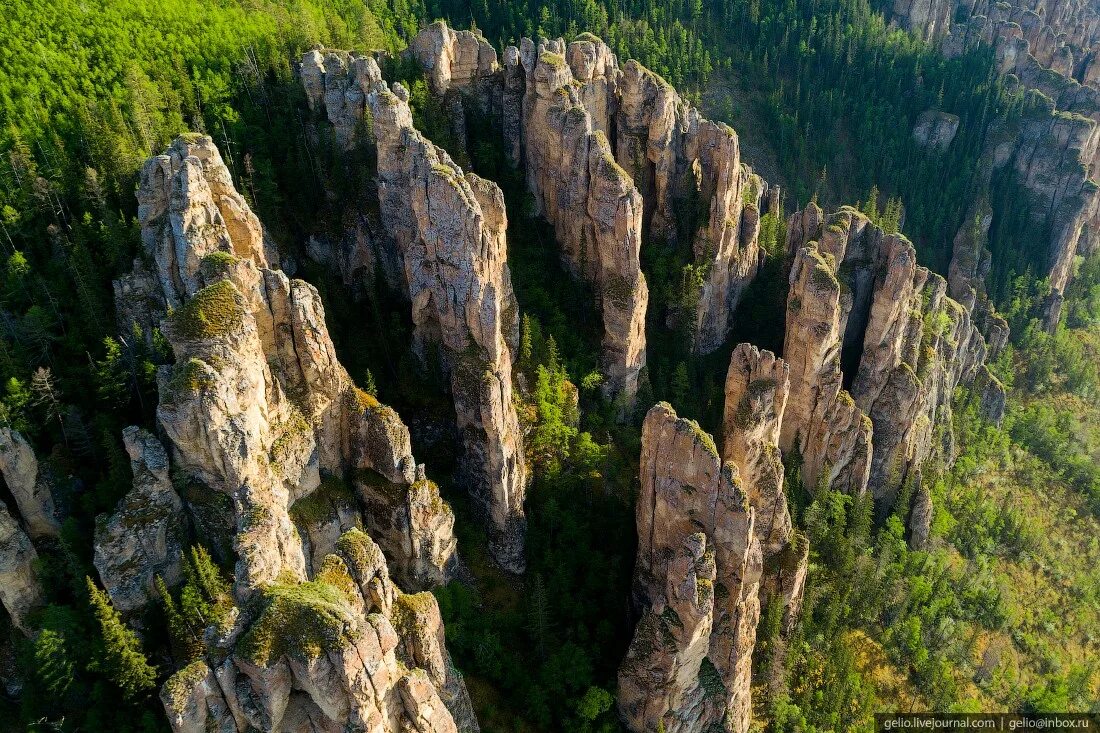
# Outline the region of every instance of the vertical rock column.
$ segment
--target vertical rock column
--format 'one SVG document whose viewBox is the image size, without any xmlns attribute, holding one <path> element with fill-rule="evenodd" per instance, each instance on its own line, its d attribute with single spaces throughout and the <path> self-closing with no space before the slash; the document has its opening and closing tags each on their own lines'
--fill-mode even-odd
<svg viewBox="0 0 1100 733">
<path fill-rule="evenodd" d="M 464 442 L 463 468 L 472 494 L 489 519 L 493 557 L 507 570 L 522 573 L 525 524 L 523 509 L 526 475 L 520 430 L 512 395 L 512 354 L 518 338 L 518 314 L 507 265 L 505 232 L 507 223 L 502 192 L 495 184 L 463 171 L 448 156 L 414 129 L 405 90 L 397 84 L 392 92 L 380 83 L 368 97 L 378 143 L 380 204 L 383 218 L 400 255 L 413 311 L 415 347 L 423 356 L 429 343 L 441 346 Z"/>
<path fill-rule="evenodd" d="M 262 227 L 235 189 L 216 148 L 206 136 L 182 136 L 168 151 L 146 163 L 138 193 L 143 240 L 156 269 L 156 278 L 130 279 L 130 292 L 148 288 L 144 298 L 162 314 L 173 309 L 162 327 L 176 354 L 176 365 L 160 370 L 158 418 L 169 441 L 175 466 L 206 493 L 223 494 L 232 504 L 230 536 L 238 552 L 237 590 L 242 597 L 286 571 L 290 577 L 304 577 L 309 570 L 298 527 L 290 520 L 290 506 L 315 494 L 324 475 L 337 479 L 371 470 L 396 488 L 379 493 L 366 484 L 358 486 L 380 540 L 393 558 L 404 583 L 424 588 L 449 578 L 456 562 L 452 512 L 417 472 L 405 427 L 394 412 L 356 388 L 336 357 L 317 290 L 269 267 L 268 247 Z M 308 526 L 301 533 L 315 535 Z"/>
<path fill-rule="evenodd" d="M 686 103 L 665 80 L 632 59 L 625 64 L 617 87 L 618 95 L 614 121 L 617 160 L 633 177 L 643 197 L 648 236 L 673 242 L 685 237 L 691 240 L 694 265 L 705 273 L 693 319 L 694 349 L 707 354 L 721 345 L 730 329 L 730 317 L 745 289 L 759 272 L 763 255 L 758 245 L 761 199 L 767 194 L 767 184 L 741 162 L 737 134 L 727 125 L 705 119 L 696 108 Z"/>
<path fill-rule="evenodd" d="M 790 369 L 790 392 L 780 434 L 780 446 L 784 452 L 797 451 L 801 457 L 803 486 L 812 493 L 820 484 L 857 495 L 865 491 L 870 469 L 871 423 L 843 388 L 840 361 L 843 332 L 841 287 L 837 277 L 837 256 L 832 250 L 843 245 L 834 232 L 820 233 L 822 211 L 812 204 L 806 211 L 792 216 L 789 225 L 788 245 L 794 252 L 787 306 L 784 357 Z M 823 247 L 815 240 L 819 235 L 825 242 Z"/>
<path fill-rule="evenodd" d="M 531 41 L 525 38 L 521 50 L 509 49 L 505 55 L 506 134 L 510 127 L 507 119 L 509 95 L 523 79 L 522 128 L 528 185 L 545 217 L 553 226 L 563 250 L 563 261 L 573 273 L 591 282 L 596 290 L 604 326 L 601 362 L 605 380 L 603 388 L 606 395 L 621 398 L 627 408 L 634 403 L 640 372 L 645 363 L 645 315 L 649 294 L 640 266 L 642 200 L 629 175 L 616 162 L 606 135 L 596 127 L 576 88 L 560 41 L 542 46 L 537 54 Z"/>
<path fill-rule="evenodd" d="M 769 351 L 742 342 L 733 350 L 725 384 L 725 402 L 723 460 L 732 462 L 738 467 L 744 490 L 755 512 L 757 532 L 765 556 L 771 556 L 786 544 L 791 534 L 792 526 L 783 485 L 784 469 L 778 443 L 789 390 L 789 366 Z"/>
<path fill-rule="evenodd" d="M 628 727 L 638 733 L 686 733 L 709 730 L 745 733 L 751 720 L 751 659 L 759 613 L 758 587 L 761 570 L 761 548 L 754 531 L 754 515 L 733 464 L 721 462 L 713 440 L 692 421 L 679 418 L 669 405 L 662 403 L 649 410 L 643 426 L 640 473 L 641 487 L 637 508 L 639 544 L 632 599 L 642 614 L 626 657 L 619 670 L 619 710 Z"/>
</svg>

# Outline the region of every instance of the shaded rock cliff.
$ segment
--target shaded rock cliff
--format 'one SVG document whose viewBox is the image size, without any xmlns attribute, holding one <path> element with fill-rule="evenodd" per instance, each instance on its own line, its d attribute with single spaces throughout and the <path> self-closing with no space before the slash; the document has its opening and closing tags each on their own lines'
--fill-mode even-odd
<svg viewBox="0 0 1100 733">
<path fill-rule="evenodd" d="M 170 480 L 168 456 L 158 439 L 146 431 L 130 426 L 123 431 L 124 444 L 130 457 L 134 488 L 121 500 L 113 515 L 98 517 L 95 532 L 93 561 L 115 608 L 124 613 L 140 608 L 156 596 L 155 577 L 160 576 L 169 587 L 181 580 L 181 559 L 187 539 L 187 522 L 182 503 Z"/>
<path fill-rule="evenodd" d="M 27 622 L 27 616 L 43 605 L 45 598 L 35 568 L 38 555 L 26 532 L 4 503 L 0 501 L 0 601 L 15 627 L 29 635 L 33 632 Z"/>
<path fill-rule="evenodd" d="M 741 162 L 737 134 L 726 125 L 707 120 L 664 80 L 633 60 L 622 65 L 605 43 L 591 34 L 583 33 L 567 45 L 563 40 L 527 39 L 505 49 L 501 68 L 483 38 L 436 23 L 422 31 L 411 46 L 438 94 L 459 92 L 500 124 L 509 158 L 526 169 L 529 185 L 548 220 L 555 225 L 567 266 L 601 286 L 600 296 L 606 296 L 609 273 L 621 291 L 624 278 L 633 283 L 634 242 L 608 241 L 589 231 L 586 215 L 607 220 L 589 203 L 593 197 L 585 190 L 609 173 L 594 167 L 584 147 L 608 145 L 626 176 L 612 188 L 619 193 L 635 187 L 642 197 L 640 229 L 673 245 L 682 238 L 692 243 L 692 265 L 702 277 L 692 313 L 668 315 L 690 319 L 696 351 L 707 353 L 721 345 L 730 329 L 729 317 L 763 261 L 758 242 L 760 216 L 778 208 L 778 191 L 769 196 L 768 184 Z M 633 203 L 625 222 L 634 238 L 638 216 Z M 560 179 L 561 168 L 570 165 L 588 175 Z M 639 296 L 627 303 L 642 310 Z M 632 350 L 641 354 L 645 344 L 637 342 Z M 618 333 L 607 323 L 609 339 Z M 607 351 L 621 352 L 612 344 Z"/>
<path fill-rule="evenodd" d="M 518 80 L 523 91 L 520 125 L 527 181 L 542 214 L 554 226 L 565 264 L 574 274 L 593 283 L 603 320 L 604 332 L 601 358 L 605 395 L 620 396 L 627 407 L 633 404 L 645 358 L 645 318 L 649 292 L 640 265 L 643 208 L 641 197 L 627 172 L 617 163 L 607 136 L 595 125 L 563 56 L 564 44 L 560 41 L 535 44 L 525 38 L 518 50 L 505 51 L 505 77 Z M 506 116 L 517 110 L 506 108 Z"/>
<path fill-rule="evenodd" d="M 378 159 L 377 192 L 381 231 L 377 238 L 384 266 L 411 304 L 414 327 L 414 350 L 427 365 L 429 351 L 438 347 L 448 376 L 464 446 L 462 469 L 473 496 L 489 521 L 493 555 L 508 570 L 522 572 L 526 471 L 517 414 L 512 399 L 512 355 L 518 343 L 518 314 L 506 258 L 506 215 L 502 193 L 496 185 L 460 169 L 447 154 L 414 128 L 406 90 L 399 83 L 389 90 L 373 58 L 339 52 L 304 54 L 298 71 L 312 108 L 324 110 L 335 129 L 350 128 L 369 117 Z M 419 57 L 439 59 L 428 73 L 433 89 L 445 88 L 452 80 L 472 84 L 479 68 L 495 65 L 495 52 L 470 34 L 457 34 L 437 24 L 441 36 L 421 36 L 411 50 Z M 331 87 L 340 94 L 319 93 Z"/>
<path fill-rule="evenodd" d="M 31 537 L 57 536 L 60 529 L 60 522 L 56 514 L 54 499 L 48 479 L 40 474 L 38 461 L 30 445 L 19 432 L 8 427 L 0 427 L 0 473 L 8 490 L 14 499 L 19 513 Z"/>
<path fill-rule="evenodd" d="M 755 535 L 754 514 L 733 463 L 722 464 L 713 440 L 692 421 L 679 418 L 669 405 L 662 403 L 653 407 L 644 420 L 640 471 L 641 489 L 637 505 L 638 550 L 632 599 L 641 616 L 626 657 L 619 670 L 618 706 L 621 716 L 631 730 L 644 733 L 662 729 L 670 733 L 709 730 L 745 732 L 751 720 L 750 670 L 759 612 L 758 590 L 762 560 L 760 544 Z"/>
<path fill-rule="evenodd" d="M 458 425 L 464 440 L 463 470 L 470 478 L 471 491 L 490 521 L 492 554 L 504 568 L 522 573 L 526 471 L 517 414 L 512 397 L 512 354 L 518 342 L 518 312 L 507 266 L 505 233 L 507 222 L 502 193 L 497 185 L 461 170 L 447 154 L 414 129 L 404 89 L 397 84 L 392 92 L 382 86 L 369 95 L 379 153 L 379 182 L 382 217 L 402 257 L 414 323 L 414 350 L 426 357 L 428 345 L 440 345 L 445 368 L 449 372 Z"/>
</svg>

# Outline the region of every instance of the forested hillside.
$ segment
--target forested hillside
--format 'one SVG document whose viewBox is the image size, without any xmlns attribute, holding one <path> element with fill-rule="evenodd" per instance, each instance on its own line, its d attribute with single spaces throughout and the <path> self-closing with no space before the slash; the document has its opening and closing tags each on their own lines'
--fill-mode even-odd
<svg viewBox="0 0 1100 733">
<path fill-rule="evenodd" d="M 230 655 L 219 638 L 239 615 L 261 617 L 232 653 L 277 657 L 278 632 L 315 619 L 287 611 L 303 607 L 325 622 L 302 643 L 324 648 L 346 578 L 325 564 L 297 585 L 280 574 L 263 600 L 238 603 L 233 548 L 190 533 L 177 577 L 137 611 L 116 608 L 93 563 L 95 537 L 138 482 L 134 447 L 122 430 L 132 424 L 163 435 L 165 391 L 203 390 L 209 378 L 181 355 L 185 319 L 194 338 L 220 336 L 240 304 L 213 285 L 169 313 L 167 330 L 116 321 L 122 278 L 141 266 L 157 271 L 137 198 L 142 166 L 185 132 L 209 134 L 244 205 L 262 221 L 267 273 L 282 271 L 315 287 L 343 385 L 361 410 L 392 409 L 428 474 L 430 512 L 450 513 L 462 567 L 433 589 L 450 651 L 483 731 L 627 731 L 615 702 L 639 612 L 632 595 L 643 418 L 657 401 L 667 401 L 712 454 L 723 435 L 727 369 L 736 343 L 749 342 L 782 355 L 793 302 L 787 286 L 795 259 L 786 216 L 816 203 L 829 213 L 851 203 L 884 236 L 905 233 L 922 265 L 944 276 L 980 202 L 992 210 L 984 290 L 1012 333 L 988 368 L 1008 393 L 1003 422 L 990 421 L 978 387 L 960 383 L 936 432 L 937 450 L 886 511 L 828 484 L 806 487 L 801 452 L 784 450 L 781 482 L 797 541 L 809 544 L 808 576 L 801 612 L 787 629 L 782 603 L 764 603 L 751 664 L 754 729 L 772 731 L 871 730 L 874 713 L 895 710 L 1100 712 L 1100 257 L 1076 256 L 1057 324 L 1042 323 L 1050 288 L 1045 230 L 1016 205 L 1027 193 L 1006 173 L 986 175 L 990 139 L 1048 110 L 1043 98 L 999 74 L 988 45 L 947 59 L 935 44 L 893 28 L 869 0 L 546 2 L 418 0 L 11 0 L 0 21 L 0 425 L 26 438 L 56 505 L 57 529 L 31 535 L 42 600 L 25 620 L 0 611 L 0 730 L 165 731 L 172 729 L 158 695 L 200 660 Z M 709 272 L 689 237 L 670 247 L 640 223 L 639 272 L 649 301 L 640 321 L 648 351 L 633 407 L 610 391 L 602 311 L 626 296 L 559 255 L 562 227 L 530 188 L 534 176 L 510 159 L 491 114 L 466 110 L 464 140 L 456 133 L 453 102 L 405 49 L 437 18 L 481 35 L 499 52 L 525 37 L 602 38 L 622 62 L 634 58 L 716 121 L 728 122 L 740 137 L 740 160 L 783 194 L 770 211 L 757 178 L 740 195 L 736 209 L 759 213 L 759 269 L 731 316 L 732 330 L 712 353 L 699 354 L 695 314 Z M 476 352 L 421 342 L 430 330 L 379 266 L 355 287 L 317 251 L 389 220 L 379 201 L 380 143 L 341 146 L 302 80 L 302 53 L 313 48 L 378 51 L 382 77 L 407 87 L 412 125 L 466 171 L 497 185 L 507 222 L 505 275 L 519 312 L 504 311 L 501 325 L 526 471 L 526 569 L 520 576 L 501 569 L 478 496 L 468 496 L 460 378 L 439 363 Z M 292 522 L 354 502 L 352 487 L 369 473 L 359 466 L 291 505 Z M 917 340 L 923 352 L 949 347 L 947 313 L 915 290 Z M 958 116 L 958 131 L 945 148 L 920 144 L 912 130 L 928 109 Z M 930 498 L 929 540 L 912 543 L 910 516 L 920 486 Z M 187 504 L 201 494 L 173 454 L 170 481 Z M 406 635 L 415 603 L 397 591 L 393 626 Z M 834 261 L 830 283 L 851 290 L 853 264 Z M 850 390 L 861 352 L 836 350 Z M 710 223 L 704 205 L 677 219 L 690 231 Z M 234 258 L 206 255 L 201 267 L 233 270 Z M 605 166 L 618 181 L 634 175 L 612 157 Z M 712 663 L 699 684 L 725 691 Z M 7 478 L 0 499 L 15 513 L 16 491 Z M 375 134 L 373 112 L 354 135 Z M 343 534 L 340 561 L 355 565 Z M 372 473 L 381 493 L 396 485 Z"/>
</svg>

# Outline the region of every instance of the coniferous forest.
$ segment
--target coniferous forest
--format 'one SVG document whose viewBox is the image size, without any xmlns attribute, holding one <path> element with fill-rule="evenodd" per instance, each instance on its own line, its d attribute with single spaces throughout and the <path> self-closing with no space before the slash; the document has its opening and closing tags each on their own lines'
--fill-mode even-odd
<svg viewBox="0 0 1100 733">
<path fill-rule="evenodd" d="M 912 241 L 918 264 L 947 279 L 959 231 L 968 232 L 978 201 L 989 211 L 982 299 L 1008 324 L 1007 343 L 988 359 L 988 371 L 1005 389 L 1003 420 L 989 420 L 976 385 L 960 384 L 945 398 L 947 423 L 932 427 L 942 445 L 889 505 L 821 483 L 807 490 L 799 451 L 784 451 L 781 482 L 796 539 L 810 549 L 801 610 L 789 625 L 776 599 L 762 603 L 751 656 L 752 731 L 780 732 L 871 731 L 880 712 L 1100 712 L 1100 252 L 1077 248 L 1055 323 L 1047 322 L 1054 215 L 1036 221 L 1010 164 L 989 174 L 985 160 L 992 140 L 1049 112 L 1050 100 L 998 70 L 995 49 L 984 42 L 948 59 L 939 44 L 890 24 L 891 8 L 870 0 L 565 0 L 8 0 L 0 17 L 0 428 L 25 438 L 53 497 L 56 531 L 35 534 L 6 469 L 0 499 L 32 542 L 40 602 L 22 619 L 0 610 L 0 731 L 184 731 L 166 716 L 161 694 L 198 662 L 228 655 L 212 639 L 246 613 L 266 619 L 310 594 L 319 619 L 332 607 L 323 570 L 296 586 L 281 578 L 255 607 L 240 599 L 234 577 L 241 549 L 200 530 L 194 511 L 183 528 L 177 583 L 158 578 L 147 604 L 121 610 L 96 570 L 96 536 L 137 483 L 123 429 L 135 425 L 162 437 L 157 406 L 189 379 L 201 389 L 203 377 L 180 366 L 179 323 L 209 336 L 224 316 L 189 304 L 170 309 L 163 328 L 119 324 L 117 282 L 142 262 L 154 272 L 137 196 L 144 164 L 183 133 L 207 134 L 220 152 L 235 188 L 263 225 L 273 267 L 316 288 L 335 353 L 365 405 L 387 404 L 409 427 L 412 451 L 452 511 L 462 570 L 430 590 L 482 732 L 632 731 L 618 707 L 619 673 L 640 621 L 635 585 L 643 421 L 653 404 L 667 402 L 700 433 L 722 439 L 727 367 L 740 341 L 783 355 L 793 260 L 789 216 L 812 204 L 831 214 L 847 204 L 883 231 Z M 760 268 L 731 315 L 732 329 L 718 349 L 699 354 L 691 320 L 708 276 L 688 238 L 672 246 L 642 226 L 639 265 L 647 283 L 646 360 L 632 408 L 607 395 L 596 288 L 562 261 L 559 236 L 488 116 L 468 110 L 460 141 L 448 102 L 406 50 L 420 31 L 439 19 L 486 40 L 501 57 L 522 39 L 598 37 L 624 62 L 637 59 L 707 117 L 735 129 L 742 163 L 781 191 L 778 207 L 759 217 Z M 499 186 L 507 216 L 507 268 L 517 307 L 511 381 L 527 476 L 525 570 L 509 573 L 493 560 L 490 532 L 466 487 L 452 383 L 437 351 L 417 349 L 421 325 L 378 267 L 355 291 L 316 253 L 317 243 L 340 242 L 358 203 L 379 194 L 381 144 L 341 149 L 306 95 L 297 63 L 310 48 L 376 51 L 383 78 L 406 87 L 413 126 L 463 169 Z M 186 506 L 228 516 L 241 510 L 187 476 L 173 453 L 168 479 Z M 351 473 L 320 478 L 320 489 L 289 508 L 298 523 L 353 496 Z M 928 109 L 958 118 L 957 132 L 945 148 L 920 144 L 912 130 Z M 919 488 L 931 500 L 928 541 L 912 543 L 910 518 Z M 308 615 L 280 620 L 307 647 L 321 622 Z M 708 658 L 696 677 L 708 691 L 727 688 Z M 17 554 L 16 539 L 0 543 L 0 586 Z M 273 654 L 258 622 L 238 643 Z M 923 346 L 947 329 L 926 317 Z M 240 712 L 234 730 L 257 730 L 255 720 Z M 850 286 L 836 260 L 839 293 Z"/>
</svg>

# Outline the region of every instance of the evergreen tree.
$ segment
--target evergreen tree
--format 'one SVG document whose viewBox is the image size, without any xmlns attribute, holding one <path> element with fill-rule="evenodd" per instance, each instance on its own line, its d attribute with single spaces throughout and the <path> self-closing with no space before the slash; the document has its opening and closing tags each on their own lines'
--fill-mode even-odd
<svg viewBox="0 0 1100 733">
<path fill-rule="evenodd" d="M 102 672 L 120 689 L 126 698 L 133 699 L 143 696 L 154 688 L 156 680 L 156 670 L 145 657 L 140 640 L 135 633 L 124 624 L 119 613 L 114 609 L 107 594 L 96 586 L 90 576 L 86 576 L 88 598 L 99 625 L 103 650 L 103 657 L 92 664 Z"/>
</svg>

